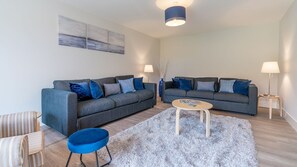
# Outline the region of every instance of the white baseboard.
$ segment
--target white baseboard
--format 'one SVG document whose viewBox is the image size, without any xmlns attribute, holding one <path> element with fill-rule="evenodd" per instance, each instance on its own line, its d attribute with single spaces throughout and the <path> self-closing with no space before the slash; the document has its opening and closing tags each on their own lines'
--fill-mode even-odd
<svg viewBox="0 0 297 167">
<path fill-rule="evenodd" d="M 287 113 L 285 109 L 283 109 L 284 115 L 284 117 L 288 123 L 292 126 L 295 131 L 297 132 L 297 122 L 288 112 Z"/>
</svg>

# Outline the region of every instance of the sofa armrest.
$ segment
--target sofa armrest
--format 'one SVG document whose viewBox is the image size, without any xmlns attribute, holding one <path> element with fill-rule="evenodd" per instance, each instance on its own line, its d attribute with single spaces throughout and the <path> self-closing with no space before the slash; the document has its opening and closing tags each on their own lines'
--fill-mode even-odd
<svg viewBox="0 0 297 167">
<path fill-rule="evenodd" d="M 250 84 L 249 87 L 249 94 L 248 92 L 249 99 L 249 103 L 252 109 L 250 110 L 252 111 L 256 111 L 256 113 L 253 113 L 254 115 L 257 114 L 258 106 L 258 89 L 256 85 L 254 84 Z"/>
<path fill-rule="evenodd" d="M 60 90 L 56 89 L 48 88 L 44 88 L 46 89 L 42 89 L 42 122 L 58 131 L 67 136 L 69 136 L 77 130 L 77 94 L 69 91 Z"/>
<path fill-rule="evenodd" d="M 29 166 L 29 162 L 28 161 L 29 157 L 29 153 L 28 138 L 26 135 L 19 135 L 21 136 L 17 136 L 2 138 L 0 138 L 0 151 L 1 149 L 0 160 L 1 158 L 0 165 L 1 167 L 10 166 Z"/>
<path fill-rule="evenodd" d="M 161 99 L 163 102 L 164 94 L 166 89 L 173 88 L 173 81 L 164 81 L 162 87 L 162 94 Z"/>
<path fill-rule="evenodd" d="M 0 131 L 4 133 L 0 133 L 0 138 L 7 137 L 22 135 L 24 135 L 30 133 L 35 132 L 39 130 L 39 126 L 37 119 L 37 112 L 31 111 L 33 112 L 22 112 L 4 115 L 0 115 Z"/>
<path fill-rule="evenodd" d="M 156 106 L 157 92 L 157 84 L 155 83 L 144 83 L 144 88 L 150 90 L 152 90 L 154 93 L 154 98 L 155 104 Z"/>
</svg>

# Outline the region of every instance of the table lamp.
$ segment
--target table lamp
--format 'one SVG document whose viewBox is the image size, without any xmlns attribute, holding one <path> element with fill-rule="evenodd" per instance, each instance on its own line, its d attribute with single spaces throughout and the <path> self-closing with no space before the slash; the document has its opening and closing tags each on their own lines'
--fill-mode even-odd
<svg viewBox="0 0 297 167">
<path fill-rule="evenodd" d="M 261 73 L 268 73 L 269 75 L 268 90 L 268 94 L 266 95 L 270 96 L 270 88 L 271 74 L 276 73 L 280 73 L 279 66 L 278 67 L 278 62 L 274 61 L 272 62 L 264 62 L 262 66 Z"/>
<path fill-rule="evenodd" d="M 153 70 L 153 66 L 151 65 L 145 65 L 144 70 L 145 73 L 150 73 L 155 72 Z M 149 81 L 149 76 L 148 78 L 148 83 Z"/>
</svg>

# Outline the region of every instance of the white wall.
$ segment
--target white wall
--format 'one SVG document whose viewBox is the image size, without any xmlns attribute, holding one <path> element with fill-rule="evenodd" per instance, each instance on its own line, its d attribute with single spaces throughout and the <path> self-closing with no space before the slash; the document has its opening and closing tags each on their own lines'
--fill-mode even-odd
<svg viewBox="0 0 297 167">
<path fill-rule="evenodd" d="M 126 74 L 133 74 L 136 76 L 145 75 L 142 73 L 144 64 L 153 64 L 156 72 L 150 76 L 150 81 L 158 82 L 159 76 L 158 70 L 159 62 L 160 44 L 158 40 L 119 25 L 108 22 L 63 4 L 58 0 L 1 0 L 0 3 L 0 66 L 0 74 L 1 78 L 0 87 L 1 91 L 0 100 L 0 114 L 32 110 L 41 111 L 41 89 L 47 87 L 52 87 L 53 80 L 62 79 L 97 78 Z M 125 55 L 61 46 L 58 45 L 58 15 L 66 16 L 73 19 L 121 33 L 125 34 Z"/>
<path fill-rule="evenodd" d="M 169 80 L 175 76 L 194 76 L 198 77 L 207 76 L 230 77 L 246 78 L 251 80 L 259 87 L 259 93 L 267 93 L 268 83 L 268 75 L 260 73 L 263 61 L 270 61 L 278 59 L 279 49 L 279 23 L 274 24 L 249 27 L 242 27 L 193 35 L 167 38 L 161 40 L 161 68 L 164 72 L 165 65 L 168 61 L 166 79 Z M 277 76 L 272 79 L 272 93 L 277 94 Z"/>
<path fill-rule="evenodd" d="M 297 22 L 296 18 L 297 14 L 297 1 L 295 1 L 291 7 L 287 12 L 283 18 L 280 24 L 280 54 L 279 59 L 281 74 L 279 78 L 279 91 L 281 96 L 283 97 L 284 109 L 286 112 L 286 118 L 291 125 L 297 130 L 297 72 Z"/>
</svg>

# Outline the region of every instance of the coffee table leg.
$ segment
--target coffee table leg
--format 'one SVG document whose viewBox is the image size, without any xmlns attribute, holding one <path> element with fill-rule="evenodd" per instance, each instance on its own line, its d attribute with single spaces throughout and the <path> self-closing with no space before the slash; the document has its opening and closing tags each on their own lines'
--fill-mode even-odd
<svg viewBox="0 0 297 167">
<path fill-rule="evenodd" d="M 179 135 L 179 120 L 180 114 L 180 110 L 178 107 L 176 110 L 176 135 Z"/>
<path fill-rule="evenodd" d="M 210 114 L 209 110 L 204 110 L 204 111 L 206 114 L 206 137 L 209 137 L 210 135 Z"/>
<path fill-rule="evenodd" d="M 200 122 L 203 122 L 204 116 L 203 112 L 204 111 L 200 110 Z"/>
</svg>

